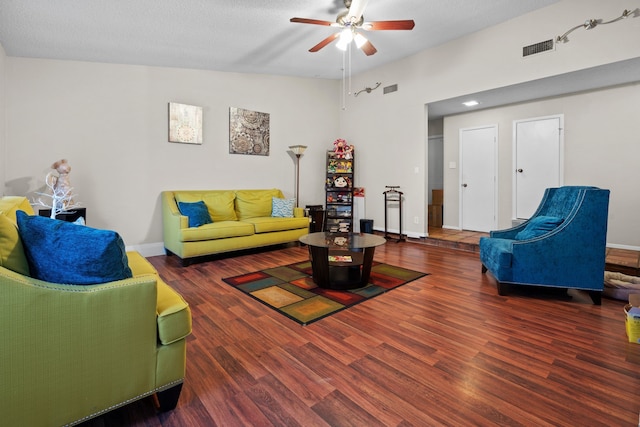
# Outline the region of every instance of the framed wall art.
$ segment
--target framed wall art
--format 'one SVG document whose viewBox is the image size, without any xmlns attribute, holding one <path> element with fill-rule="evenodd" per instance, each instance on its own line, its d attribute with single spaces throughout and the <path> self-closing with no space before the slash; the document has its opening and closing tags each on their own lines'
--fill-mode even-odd
<svg viewBox="0 0 640 427">
<path fill-rule="evenodd" d="M 169 102 L 169 142 L 195 144 L 202 144 L 202 107 L 184 104 Z"/>
<path fill-rule="evenodd" d="M 269 156 L 269 151 L 270 139 L 269 114 L 234 107 L 230 107 L 229 112 L 229 153 L 234 154 L 243 154 Z"/>
</svg>

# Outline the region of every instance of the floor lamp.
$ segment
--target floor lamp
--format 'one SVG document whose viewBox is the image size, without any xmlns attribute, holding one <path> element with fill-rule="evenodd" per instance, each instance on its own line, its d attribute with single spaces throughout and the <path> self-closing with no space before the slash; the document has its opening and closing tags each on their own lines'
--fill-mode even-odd
<svg viewBox="0 0 640 427">
<path fill-rule="evenodd" d="M 307 146 L 301 145 L 295 145 L 287 147 L 296 155 L 296 187 L 295 185 L 296 191 L 296 207 L 298 207 L 299 201 L 299 170 L 300 170 L 299 166 L 300 158 L 304 151 L 306 150 Z"/>
</svg>

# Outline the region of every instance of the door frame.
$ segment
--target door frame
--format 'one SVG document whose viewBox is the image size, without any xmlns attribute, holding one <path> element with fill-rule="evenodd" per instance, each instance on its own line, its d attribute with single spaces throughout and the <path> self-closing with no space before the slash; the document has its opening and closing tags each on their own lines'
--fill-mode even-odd
<svg viewBox="0 0 640 427">
<path fill-rule="evenodd" d="M 458 203 L 459 209 L 459 217 L 458 222 L 460 230 L 464 230 L 463 217 L 463 190 L 462 192 L 464 166 L 463 159 L 463 132 L 468 131 L 492 128 L 494 129 L 493 158 L 493 174 L 494 178 L 493 189 L 494 196 L 493 211 L 494 212 L 492 229 L 497 229 L 499 200 L 498 185 L 499 180 L 498 153 L 499 128 L 498 124 L 488 124 L 490 125 L 473 126 L 459 129 L 459 156 L 458 193 L 459 199 Z"/>
<path fill-rule="evenodd" d="M 517 173 L 516 169 L 517 165 L 517 123 L 545 120 L 556 118 L 559 119 L 559 172 L 559 186 L 564 185 L 564 129 L 564 114 L 560 113 L 551 115 L 513 120 L 512 129 L 512 166 L 511 170 L 512 176 L 512 212 L 511 214 L 512 224 L 516 221 L 522 221 L 517 219 Z"/>
</svg>

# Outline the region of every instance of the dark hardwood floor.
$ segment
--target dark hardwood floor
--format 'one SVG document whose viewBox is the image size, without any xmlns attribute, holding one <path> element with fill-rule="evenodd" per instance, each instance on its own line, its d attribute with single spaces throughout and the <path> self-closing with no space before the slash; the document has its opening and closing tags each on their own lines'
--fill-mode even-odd
<svg viewBox="0 0 640 427">
<path fill-rule="evenodd" d="M 482 274 L 477 253 L 419 244 L 390 242 L 376 250 L 375 260 L 426 272 L 430 275 L 308 326 L 301 326 L 223 283 L 221 278 L 307 259 L 306 247 L 292 247 L 213 260 L 183 268 L 175 257 L 150 257 L 162 277 L 189 301 L 193 315 L 193 334 L 189 337 L 186 380 L 178 406 L 174 411 L 157 415 L 150 397 L 87 422 L 86 426 L 491 426 L 637 426 L 640 407 L 640 345 L 626 342 L 622 301 L 604 299 L 601 306 L 593 305 L 587 294 L 517 290 L 509 297 L 498 297 L 493 277 Z"/>
</svg>

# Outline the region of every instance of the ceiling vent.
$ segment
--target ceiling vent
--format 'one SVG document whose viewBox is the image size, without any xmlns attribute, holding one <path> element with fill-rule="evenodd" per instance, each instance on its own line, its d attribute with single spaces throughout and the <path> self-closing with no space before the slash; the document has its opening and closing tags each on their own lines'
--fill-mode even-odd
<svg viewBox="0 0 640 427">
<path fill-rule="evenodd" d="M 536 54 L 552 50 L 554 50 L 554 43 L 553 38 L 545 41 L 536 43 L 528 46 L 523 47 L 523 57 L 525 57 Z"/>
</svg>

